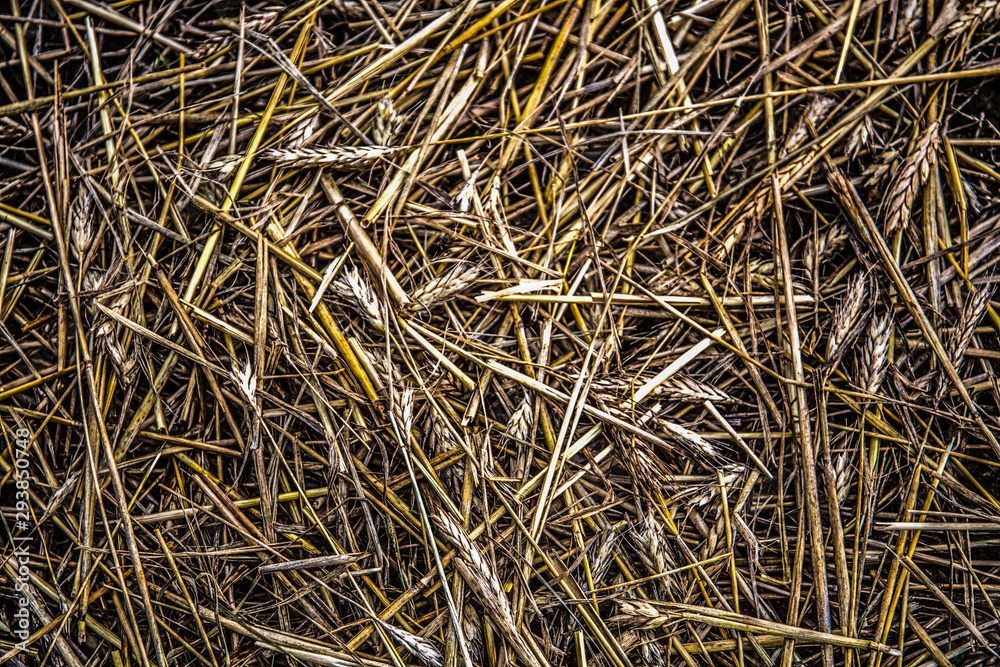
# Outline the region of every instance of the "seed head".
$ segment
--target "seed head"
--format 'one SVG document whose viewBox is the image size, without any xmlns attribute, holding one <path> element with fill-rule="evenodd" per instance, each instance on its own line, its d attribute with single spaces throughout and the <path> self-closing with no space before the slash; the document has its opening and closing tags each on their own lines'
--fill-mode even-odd
<svg viewBox="0 0 1000 667">
<path fill-rule="evenodd" d="M 72 247 L 77 259 L 82 259 L 90 247 L 93 240 L 93 225 L 92 196 L 88 188 L 82 185 L 78 189 L 78 194 L 71 206 L 70 211 Z"/>
<path fill-rule="evenodd" d="M 948 27 L 947 39 L 954 39 L 964 34 L 969 34 L 978 27 L 985 26 L 1000 18 L 1000 0 L 975 1 L 968 4 L 966 9 L 957 16 Z"/>
<path fill-rule="evenodd" d="M 320 123 L 320 118 L 318 114 L 313 114 L 312 116 L 296 125 L 286 136 L 284 146 L 285 150 L 296 150 L 301 148 L 313 140 Z"/>
<path fill-rule="evenodd" d="M 521 403 L 511 416 L 507 423 L 506 430 L 506 434 L 512 439 L 518 441 L 526 441 L 530 433 L 532 421 L 532 407 L 529 397 L 525 396 Z"/>
<path fill-rule="evenodd" d="M 412 300 L 411 309 L 418 309 L 422 307 L 428 307 L 435 303 L 443 302 L 457 295 L 474 282 L 478 275 L 478 269 L 474 267 L 469 268 L 462 264 L 457 264 L 452 269 L 448 270 L 416 290 L 411 296 Z"/>
<path fill-rule="evenodd" d="M 892 317 L 891 312 L 887 312 L 880 318 L 872 318 L 865 346 L 862 350 L 862 387 L 865 392 L 872 395 L 876 394 L 884 379 L 888 368 L 888 357 Z"/>
<path fill-rule="evenodd" d="M 370 325 L 380 331 L 384 331 L 385 327 L 378 300 L 374 291 L 367 279 L 353 265 L 345 269 L 341 277 L 331 282 L 330 286 L 331 290 L 353 307 Z"/>
<path fill-rule="evenodd" d="M 429 667 L 440 667 L 443 663 L 443 657 L 435 645 L 429 640 L 391 625 L 380 620 L 376 619 L 380 626 L 412 655 L 417 658 L 425 665 Z"/>
<path fill-rule="evenodd" d="M 373 138 L 376 144 L 386 147 L 390 147 L 394 146 L 398 137 L 401 122 L 398 114 L 394 107 L 392 99 L 387 96 L 380 99 L 377 106 L 374 123 Z"/>
<path fill-rule="evenodd" d="M 946 348 L 950 360 L 956 369 L 960 368 L 964 360 L 965 354 L 970 344 L 976 328 L 989 307 L 991 291 L 984 287 L 972 291 L 967 297 L 960 314 L 958 324 L 949 338 Z"/>
<path fill-rule="evenodd" d="M 817 267 L 826 259 L 835 253 L 847 243 L 848 237 L 847 229 L 840 225 L 831 225 L 815 238 L 809 237 L 804 245 L 802 259 L 809 276 L 815 275 Z"/>
<path fill-rule="evenodd" d="M 402 149 L 382 146 L 355 146 L 351 147 L 272 149 L 263 150 L 262 157 L 276 162 L 282 167 L 294 167 L 322 166 L 347 170 L 363 169 L 371 166 L 381 158 L 390 156 Z"/>
<path fill-rule="evenodd" d="M 846 348 L 858 334 L 863 313 L 868 302 L 869 283 L 867 277 L 861 273 L 857 273 L 849 281 L 846 293 L 836 309 L 833 320 L 833 327 L 827 342 L 826 355 L 827 361 L 832 364 L 838 360 Z"/>
<path fill-rule="evenodd" d="M 913 153 L 907 158 L 892 185 L 883 203 L 886 222 L 885 237 L 890 237 L 898 230 L 906 227 L 911 219 L 913 204 L 920 189 L 928 178 L 931 162 L 940 144 L 939 122 L 934 121 L 920 135 Z"/>
</svg>

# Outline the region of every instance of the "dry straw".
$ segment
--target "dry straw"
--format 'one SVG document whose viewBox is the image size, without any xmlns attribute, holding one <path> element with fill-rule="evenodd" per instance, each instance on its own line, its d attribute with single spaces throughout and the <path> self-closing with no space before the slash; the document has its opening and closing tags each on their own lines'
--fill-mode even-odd
<svg viewBox="0 0 1000 667">
<path fill-rule="evenodd" d="M 810 667 L 993 665 L 1000 640 L 996 559 L 997 377 L 1000 320 L 990 302 L 1000 241 L 996 85 L 998 2 L 584 1 L 413 2 L 358 0 L 254 6 L 181 0 L 14 2 L 0 25 L 5 50 L 0 67 L 0 482 L 0 591 L 17 591 L 0 606 L 0 663 L 126 666 L 492 667 L 499 665 Z M 25 646 L 17 633 L 22 606 L 30 617 Z"/>
</svg>

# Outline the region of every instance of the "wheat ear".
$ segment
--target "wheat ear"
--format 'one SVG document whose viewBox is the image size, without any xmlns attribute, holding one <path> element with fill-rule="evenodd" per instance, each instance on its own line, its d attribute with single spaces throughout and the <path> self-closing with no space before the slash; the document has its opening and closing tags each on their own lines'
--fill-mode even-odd
<svg viewBox="0 0 1000 667">
<path fill-rule="evenodd" d="M 526 441 L 530 433 L 532 422 L 532 407 L 530 399 L 527 395 L 522 399 L 521 403 L 511 416 L 506 425 L 506 434 L 513 440 L 522 442 Z"/>
<path fill-rule="evenodd" d="M 528 667 L 541 667 L 536 657 L 522 636 L 518 632 L 510 603 L 499 580 L 490 565 L 464 530 L 445 513 L 441 512 L 435 516 L 436 523 L 448 540 L 458 549 L 460 556 L 454 562 L 461 575 L 479 595 L 487 610 L 501 631 L 512 645 L 515 651 Z"/>
<path fill-rule="evenodd" d="M 816 269 L 824 260 L 832 255 L 845 245 L 848 240 L 847 230 L 842 225 L 831 225 L 814 239 L 811 235 L 803 246 L 803 262 L 810 277 L 816 273 Z"/>
<path fill-rule="evenodd" d="M 963 363 L 965 354 L 970 344 L 976 328 L 985 314 L 990 302 L 991 291 L 985 288 L 981 288 L 973 291 L 968 295 L 961 311 L 958 323 L 953 333 L 949 338 L 946 348 L 949 358 L 954 366 L 959 369 Z"/>
<path fill-rule="evenodd" d="M 427 639 L 393 626 L 376 618 L 379 625 L 388 634 L 408 651 L 412 655 L 419 659 L 423 664 L 429 667 L 442 667 L 443 661 L 442 655 L 435 645 Z"/>
<path fill-rule="evenodd" d="M 869 290 L 868 278 L 859 272 L 850 279 L 845 295 L 836 308 L 833 320 L 833 327 L 827 342 L 826 355 L 828 363 L 835 363 L 840 357 L 845 349 L 857 334 L 862 315 L 868 302 Z"/>
<path fill-rule="evenodd" d="M 392 99 L 387 96 L 380 99 L 377 105 L 374 122 L 373 134 L 373 138 L 378 145 L 389 147 L 394 146 L 398 137 L 401 123 L 400 118 L 393 104 Z"/>
<path fill-rule="evenodd" d="M 887 222 L 885 232 L 886 238 L 890 237 L 898 230 L 906 227 L 911 220 L 913 204 L 920 189 L 926 181 L 930 170 L 931 160 L 940 145 L 940 124 L 936 120 L 921 133 L 913 153 L 905 160 L 884 201 L 884 208 Z"/>
<path fill-rule="evenodd" d="M 1000 0 L 987 0 L 982 2 L 973 1 L 968 7 L 955 18 L 948 28 L 947 39 L 953 39 L 964 33 L 970 33 L 978 26 L 988 24 L 1000 17 Z"/>
<path fill-rule="evenodd" d="M 878 392 L 888 370 L 890 333 L 892 324 L 892 314 L 888 312 L 880 318 L 872 318 L 865 345 L 862 350 L 862 387 L 866 393 L 874 395 Z"/>
<path fill-rule="evenodd" d="M 478 269 L 459 264 L 443 273 L 416 290 L 411 296 L 413 302 L 410 307 L 416 309 L 429 306 L 434 303 L 445 301 L 457 295 L 472 283 L 478 277 Z"/>
<path fill-rule="evenodd" d="M 71 232 L 72 248 L 77 258 L 82 260 L 93 240 L 93 225 L 92 196 L 88 188 L 82 184 L 78 189 L 78 194 L 70 208 Z"/>
<path fill-rule="evenodd" d="M 346 268 L 341 278 L 333 281 L 330 285 L 331 290 L 351 305 L 367 322 L 380 331 L 385 331 L 385 326 L 374 290 L 365 278 L 354 266 Z"/>
<path fill-rule="evenodd" d="M 403 149 L 397 147 L 375 146 L 355 146 L 353 147 L 308 148 L 274 148 L 263 151 L 261 155 L 264 159 L 268 159 L 276 162 L 282 167 L 303 166 L 321 166 L 344 169 L 363 169 L 369 167 L 381 158 L 387 157 Z"/>
</svg>

